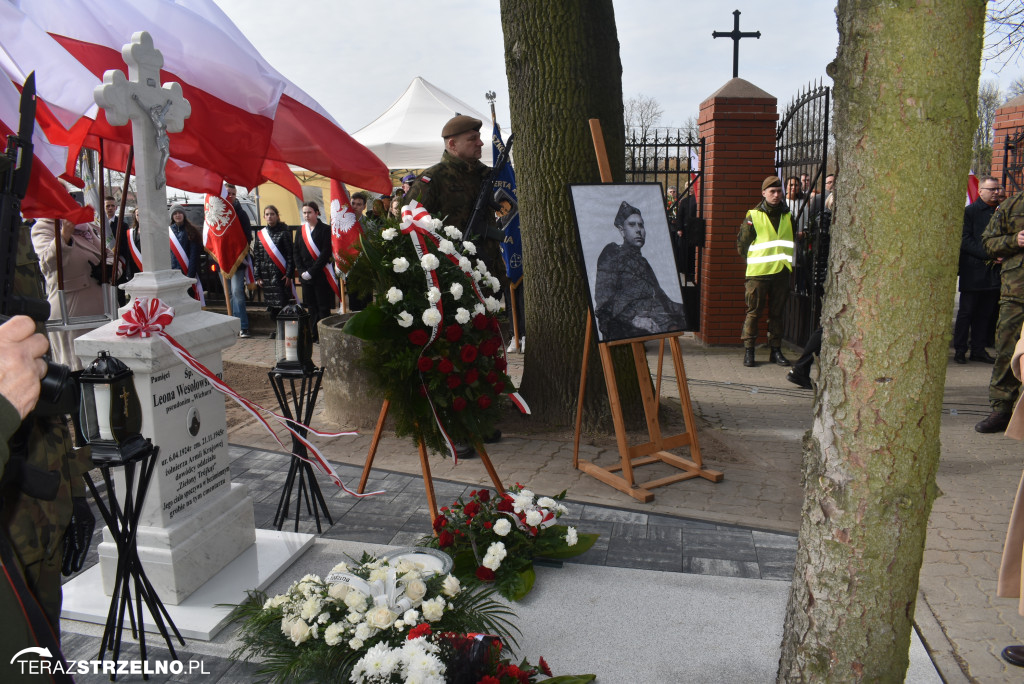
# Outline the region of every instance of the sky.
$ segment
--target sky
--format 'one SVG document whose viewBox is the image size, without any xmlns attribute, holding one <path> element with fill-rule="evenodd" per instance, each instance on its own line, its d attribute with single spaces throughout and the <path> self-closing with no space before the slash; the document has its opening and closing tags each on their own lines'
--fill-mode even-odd
<svg viewBox="0 0 1024 684">
<path fill-rule="evenodd" d="M 215 0 L 262 54 L 279 71 L 312 96 L 351 134 L 366 126 L 398 99 L 416 75 L 487 114 L 486 91 L 495 90 L 498 121 L 507 127 L 509 114 L 499 0 L 394 0 L 389 3 L 365 0 Z M 780 111 L 813 80 L 831 84 L 824 67 L 834 58 L 838 41 L 834 4 L 826 0 L 732 0 L 615 0 L 614 5 L 623 72 L 622 81 L 624 98 L 639 95 L 655 98 L 664 112 L 660 126 L 680 126 L 698 113 L 698 105 L 732 77 L 732 39 L 712 39 L 712 31 L 732 31 L 734 9 L 741 10 L 740 31 L 761 31 L 761 37 L 740 40 L 739 76 L 777 97 Z M 1015 77 L 1024 73 L 1024 61 L 1019 59 L 998 73 L 987 68 L 981 79 L 996 79 L 1004 90 Z"/>
</svg>

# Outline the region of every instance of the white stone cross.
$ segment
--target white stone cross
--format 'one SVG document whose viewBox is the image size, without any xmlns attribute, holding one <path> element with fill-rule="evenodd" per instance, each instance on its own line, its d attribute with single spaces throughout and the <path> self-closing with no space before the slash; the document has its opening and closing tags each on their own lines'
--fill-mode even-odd
<svg viewBox="0 0 1024 684">
<path fill-rule="evenodd" d="M 167 234 L 168 218 L 165 173 L 170 154 L 168 134 L 180 132 L 191 113 L 191 105 L 183 96 L 180 83 L 167 83 L 161 87 L 159 79 L 163 58 L 148 32 L 141 31 L 134 34 L 131 42 L 122 48 L 122 55 L 128 66 L 128 79 L 120 70 L 107 70 L 104 75 L 104 84 L 94 89 L 94 97 L 98 105 L 104 109 L 109 123 L 117 127 L 132 122 L 132 127 L 141 231 L 141 250 L 144 269 L 148 271 L 170 270 L 170 254 Z"/>
</svg>

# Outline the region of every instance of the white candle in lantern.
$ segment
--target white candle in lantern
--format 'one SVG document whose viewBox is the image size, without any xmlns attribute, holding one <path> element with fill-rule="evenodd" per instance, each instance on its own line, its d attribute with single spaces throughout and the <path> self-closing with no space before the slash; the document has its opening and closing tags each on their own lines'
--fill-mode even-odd
<svg viewBox="0 0 1024 684">
<path fill-rule="evenodd" d="M 284 325 L 285 331 L 285 361 L 298 362 L 298 321 L 285 321 Z"/>
</svg>

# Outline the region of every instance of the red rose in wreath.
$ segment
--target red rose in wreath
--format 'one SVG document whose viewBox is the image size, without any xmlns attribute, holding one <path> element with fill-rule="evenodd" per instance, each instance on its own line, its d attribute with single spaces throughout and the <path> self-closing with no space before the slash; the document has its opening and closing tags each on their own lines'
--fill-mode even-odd
<svg viewBox="0 0 1024 684">
<path fill-rule="evenodd" d="M 456 389 L 461 383 L 461 378 L 456 374 L 452 374 L 447 376 L 446 381 L 447 385 L 450 390 Z"/>
<path fill-rule="evenodd" d="M 460 360 L 464 363 L 472 363 L 478 357 L 478 351 L 476 347 L 467 344 L 463 346 L 460 352 Z"/>
<path fill-rule="evenodd" d="M 483 330 L 487 329 L 490 325 L 486 317 L 482 314 L 476 314 L 473 318 L 472 323 L 475 329 L 479 330 Z"/>
<path fill-rule="evenodd" d="M 416 346 L 423 346 L 429 341 L 429 337 L 426 331 L 419 329 L 409 333 L 408 338 L 410 343 Z"/>
<path fill-rule="evenodd" d="M 484 582 L 493 582 L 495 578 L 495 573 L 490 569 L 483 566 L 479 566 L 476 571 L 475 574 L 478 579 Z"/>
<path fill-rule="evenodd" d="M 499 371 L 504 372 L 507 368 L 507 363 L 505 359 L 499 358 L 494 361 L 494 367 Z"/>
<path fill-rule="evenodd" d="M 492 401 L 490 397 L 485 395 L 477 398 L 477 404 L 479 408 L 485 410 L 491 407 Z"/>
<path fill-rule="evenodd" d="M 445 358 L 446 359 L 442 359 L 438 365 L 438 371 L 443 374 L 447 374 L 451 373 L 454 369 L 454 365 L 449 359 Z"/>
<path fill-rule="evenodd" d="M 479 372 L 476 368 L 470 368 L 465 374 L 465 380 L 466 384 L 473 384 L 478 380 Z"/>
<path fill-rule="evenodd" d="M 433 359 L 426 357 L 420 357 L 417 363 L 417 367 L 420 372 L 426 372 L 430 371 L 433 367 Z"/>
<path fill-rule="evenodd" d="M 450 546 L 454 543 L 454 537 L 451 532 L 446 531 L 442 531 L 439 535 L 438 539 L 438 543 L 440 548 L 446 548 Z"/>
<path fill-rule="evenodd" d="M 467 401 L 462 397 L 456 397 L 453 401 L 452 406 L 454 411 L 459 412 L 463 411 L 467 405 Z"/>
<path fill-rule="evenodd" d="M 460 325 L 456 324 L 450 324 L 445 330 L 445 337 L 450 342 L 457 342 L 462 338 L 463 331 Z"/>
</svg>

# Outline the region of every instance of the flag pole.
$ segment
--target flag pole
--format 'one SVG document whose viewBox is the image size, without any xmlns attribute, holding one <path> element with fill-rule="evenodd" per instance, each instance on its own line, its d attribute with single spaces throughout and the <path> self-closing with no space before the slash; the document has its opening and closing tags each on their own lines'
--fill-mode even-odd
<svg viewBox="0 0 1024 684">
<path fill-rule="evenodd" d="M 510 348 L 514 351 L 520 351 L 520 344 L 519 325 L 517 313 L 517 308 L 515 304 L 516 298 L 516 291 L 517 285 L 510 281 L 508 285 L 509 302 L 507 308 L 511 316 L 513 339 Z M 484 96 L 489 100 L 492 123 L 492 131 L 496 124 L 495 93 L 491 91 Z"/>
</svg>

